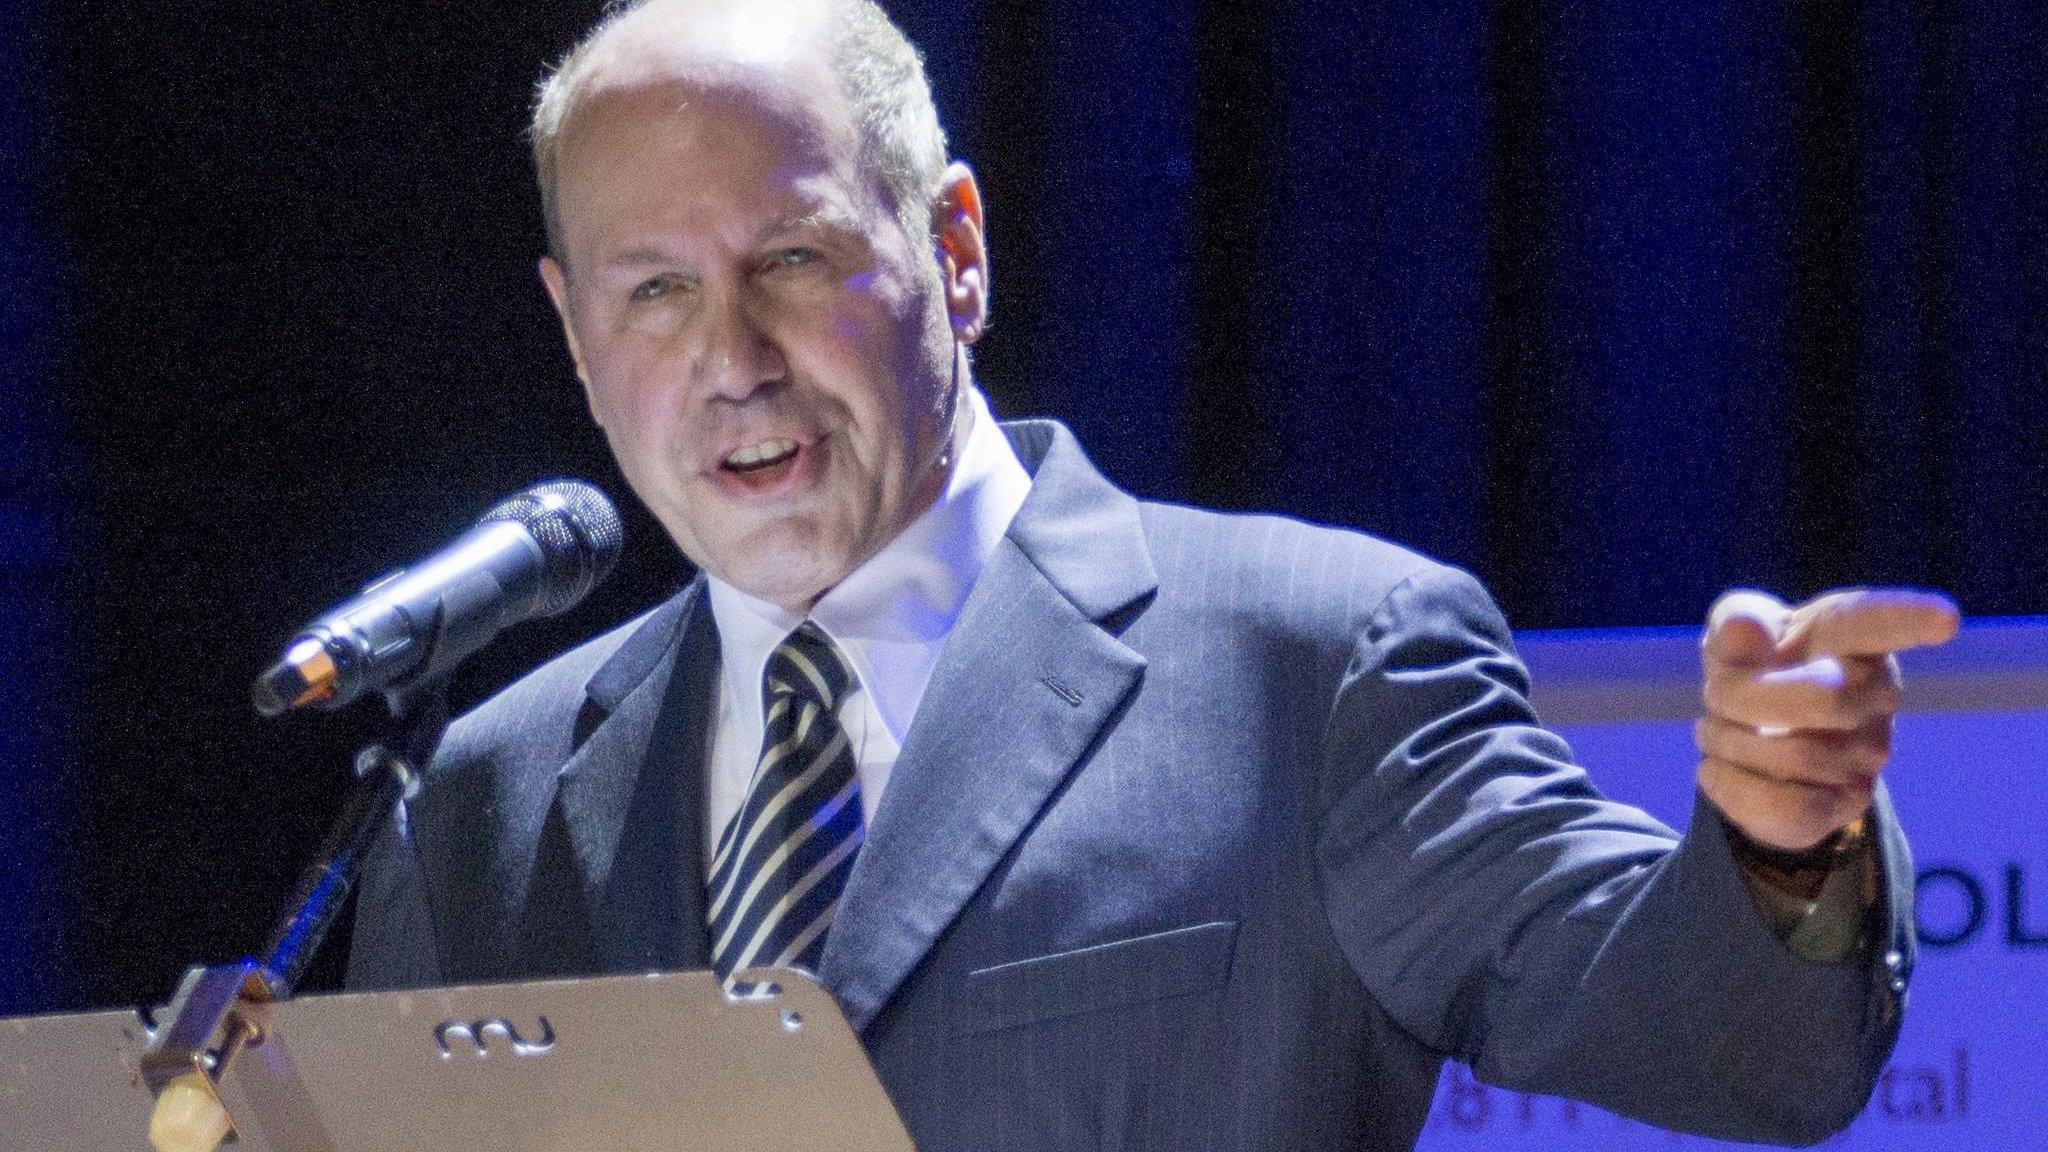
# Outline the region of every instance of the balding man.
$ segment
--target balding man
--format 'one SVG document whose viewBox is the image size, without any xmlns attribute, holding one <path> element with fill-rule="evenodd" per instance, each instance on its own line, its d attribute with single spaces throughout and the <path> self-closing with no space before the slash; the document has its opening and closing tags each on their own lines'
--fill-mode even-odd
<svg viewBox="0 0 2048 1152">
<path fill-rule="evenodd" d="M 870 3 L 657 1 L 625 8 L 592 32 L 543 87 L 533 140 L 551 246 L 541 266 L 590 405 L 632 487 L 702 574 L 670 603 L 543 666 L 460 722 L 366 878 L 351 969 L 358 988 L 710 966 L 731 978 L 760 964 L 814 969 L 841 1003 L 920 1148 L 1409 1148 L 1446 1056 L 1512 1088 L 1569 1094 L 1661 1124 L 1749 1140 L 1817 1140 L 1857 1112 L 1895 1036 L 1910 942 L 1906 851 L 1876 781 L 1898 695 L 1890 652 L 1951 633 L 1955 610 L 1940 598 L 1885 591 L 1832 596 L 1795 610 L 1753 593 L 1725 597 L 1709 619 L 1699 807 L 1684 837 L 1600 795 L 1532 715 L 1505 625 L 1476 581 L 1413 553 L 1359 534 L 1136 501 L 1106 482 L 1057 423 L 996 424 L 968 369 L 989 313 L 982 199 L 970 170 L 948 158 L 916 53 Z"/>
</svg>

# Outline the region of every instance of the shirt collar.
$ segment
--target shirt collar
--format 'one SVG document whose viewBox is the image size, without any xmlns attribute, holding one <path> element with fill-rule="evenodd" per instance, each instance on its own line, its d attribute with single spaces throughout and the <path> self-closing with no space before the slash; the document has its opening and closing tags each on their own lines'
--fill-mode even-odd
<svg viewBox="0 0 2048 1152">
<path fill-rule="evenodd" d="M 943 493 L 884 548 L 829 591 L 814 606 L 809 616 L 846 656 L 881 717 L 899 742 L 907 731 L 941 649 L 973 585 L 1028 494 L 1031 481 L 994 418 L 979 388 L 970 385 L 964 392 L 972 414 L 969 434 Z M 760 684 L 772 649 L 804 619 L 707 574 L 711 607 L 720 638 L 727 705 L 756 732 L 763 726 Z"/>
</svg>

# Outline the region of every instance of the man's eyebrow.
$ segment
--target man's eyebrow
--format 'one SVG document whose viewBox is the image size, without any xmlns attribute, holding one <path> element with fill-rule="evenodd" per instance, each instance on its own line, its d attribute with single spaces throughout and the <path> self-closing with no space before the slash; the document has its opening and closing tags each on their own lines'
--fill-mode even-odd
<svg viewBox="0 0 2048 1152">
<path fill-rule="evenodd" d="M 849 214 L 837 209 L 827 208 L 799 215 L 782 218 L 772 222 L 756 234 L 755 241 L 758 245 L 780 235 L 795 232 L 834 229 L 847 229 L 855 226 L 855 219 Z"/>
<path fill-rule="evenodd" d="M 606 268 L 634 268 L 658 265 L 671 265 L 678 262 L 674 254 L 655 246 L 639 245 L 604 255 L 599 263 Z"/>
<path fill-rule="evenodd" d="M 852 214 L 837 208 L 828 207 L 771 221 L 756 233 L 753 241 L 755 245 L 763 244 L 781 235 L 805 231 L 858 229 L 858 220 Z M 597 262 L 602 268 L 627 269 L 684 263 L 678 254 L 658 245 L 642 243 L 604 254 Z"/>
</svg>

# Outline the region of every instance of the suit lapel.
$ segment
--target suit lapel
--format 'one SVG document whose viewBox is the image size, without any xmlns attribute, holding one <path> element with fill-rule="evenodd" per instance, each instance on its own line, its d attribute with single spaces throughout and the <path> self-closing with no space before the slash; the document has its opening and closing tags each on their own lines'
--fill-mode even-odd
<svg viewBox="0 0 2048 1152">
<path fill-rule="evenodd" d="M 1102 626 L 1102 622 L 1148 596 L 1156 585 L 1134 501 L 1097 475 L 1063 428 L 1046 422 L 1005 426 L 1034 479 L 1031 494 L 974 586 L 920 705 L 827 939 L 821 972 L 857 1030 L 867 1026 L 981 886 L 1111 722 L 1140 680 L 1145 661 Z"/>
<path fill-rule="evenodd" d="M 557 775 L 557 802 L 590 918 L 598 964 L 608 972 L 703 966 L 706 960 L 701 857 L 704 761 L 718 666 L 717 638 L 701 578 L 679 597 L 667 628 L 645 627 L 589 681 L 588 706 L 600 719 Z"/>
</svg>

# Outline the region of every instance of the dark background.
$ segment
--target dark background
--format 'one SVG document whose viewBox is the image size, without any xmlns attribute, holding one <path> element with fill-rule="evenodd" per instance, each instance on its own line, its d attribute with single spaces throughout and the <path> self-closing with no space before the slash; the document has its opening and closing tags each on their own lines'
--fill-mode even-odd
<svg viewBox="0 0 2048 1152">
<path fill-rule="evenodd" d="M 1693 622 L 1721 587 L 1755 583 L 1795 598 L 1843 581 L 1906 581 L 1948 588 L 1974 615 L 2048 611 L 2048 269 L 2048 17 L 2036 3 L 1400 3 L 904 0 L 889 6 L 927 53 L 956 152 L 977 164 L 990 207 L 996 319 L 976 369 L 1000 413 L 1063 417 L 1111 477 L 1145 496 L 1286 512 L 1394 536 L 1481 574 L 1522 628 Z M 0 1013 L 131 1002 L 167 993 L 183 963 L 252 950 L 324 824 L 370 716 L 261 723 L 246 708 L 247 681 L 293 627 L 373 575 L 439 545 L 503 493 L 552 474 L 581 474 L 626 494 L 586 416 L 532 264 L 542 239 L 521 136 L 532 81 L 595 15 L 595 3 L 0 3 L 0 660 Z M 636 508 L 626 562 L 582 611 L 511 636 L 464 674 L 462 701 L 677 586 L 681 562 Z"/>
</svg>

